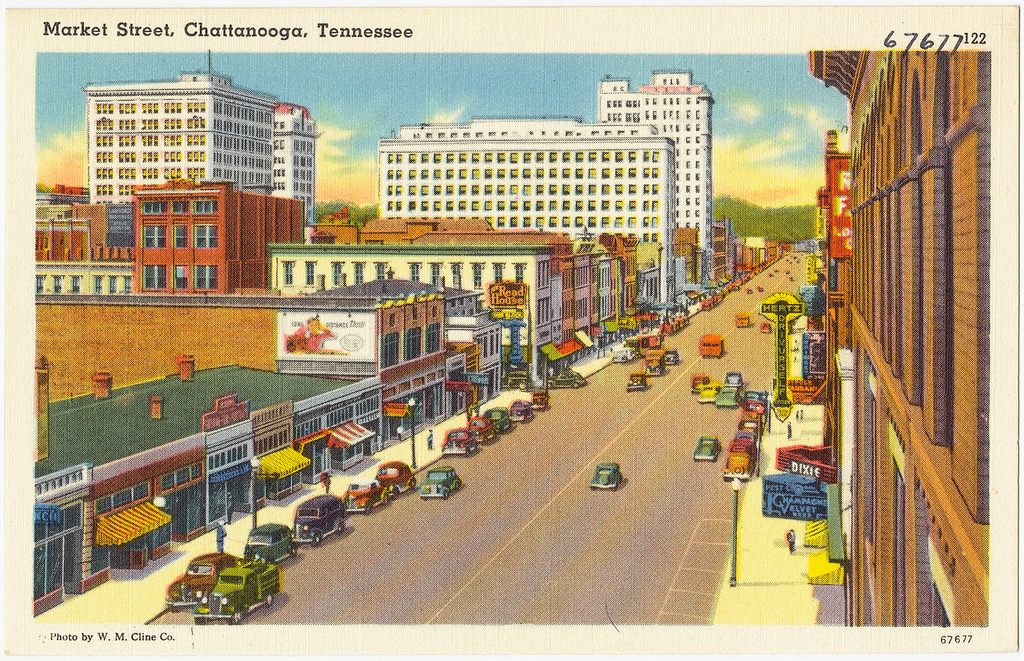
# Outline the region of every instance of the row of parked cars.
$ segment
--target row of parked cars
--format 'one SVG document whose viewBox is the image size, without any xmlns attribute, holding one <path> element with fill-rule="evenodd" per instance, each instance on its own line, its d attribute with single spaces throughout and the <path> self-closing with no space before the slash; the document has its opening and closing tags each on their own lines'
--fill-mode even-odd
<svg viewBox="0 0 1024 661">
<path fill-rule="evenodd" d="M 720 408 L 740 408 L 737 430 L 726 451 L 727 457 L 722 479 L 729 481 L 733 479 L 748 480 L 757 475 L 760 443 L 767 417 L 769 395 L 766 391 L 744 390 L 745 385 L 741 372 L 728 372 L 723 380 L 725 385 L 714 383 L 704 374 L 694 375 L 692 392 L 699 395 L 698 401 L 708 403 L 713 402 Z M 698 439 L 693 452 L 693 461 L 717 462 L 722 450 L 719 438 L 713 435 L 703 435 Z"/>
</svg>

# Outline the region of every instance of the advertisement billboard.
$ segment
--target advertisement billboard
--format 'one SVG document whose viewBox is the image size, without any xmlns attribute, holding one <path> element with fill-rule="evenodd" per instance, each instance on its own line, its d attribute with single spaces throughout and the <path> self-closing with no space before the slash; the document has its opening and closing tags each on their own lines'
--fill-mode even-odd
<svg viewBox="0 0 1024 661">
<path fill-rule="evenodd" d="M 373 312 L 352 312 L 280 311 L 278 315 L 278 358 L 282 360 L 304 360 L 357 361 L 362 362 L 375 360 L 375 325 Z"/>
<path fill-rule="evenodd" d="M 764 475 L 762 482 L 762 514 L 766 517 L 811 521 L 826 519 L 828 510 L 827 492 L 825 486 L 814 478 L 794 474 Z"/>
<path fill-rule="evenodd" d="M 107 218 L 106 245 L 112 247 L 132 247 L 134 243 L 134 212 L 132 203 L 123 203 L 119 204 L 110 204 L 106 206 Z"/>
</svg>

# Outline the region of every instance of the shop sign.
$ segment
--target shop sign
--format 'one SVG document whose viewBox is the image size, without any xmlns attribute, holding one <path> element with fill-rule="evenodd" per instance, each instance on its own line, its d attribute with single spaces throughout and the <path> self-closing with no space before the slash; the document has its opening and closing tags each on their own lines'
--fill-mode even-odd
<svg viewBox="0 0 1024 661">
<path fill-rule="evenodd" d="M 814 285 L 817 283 L 818 275 L 818 263 L 817 256 L 813 254 L 808 254 L 806 257 L 806 280 L 809 285 Z"/>
<path fill-rule="evenodd" d="M 462 392 L 470 392 L 471 388 L 471 384 L 466 381 L 445 381 L 445 388 L 448 390 Z"/>
<path fill-rule="evenodd" d="M 517 308 L 501 308 L 499 309 L 492 309 L 491 314 L 491 318 L 497 320 L 525 320 L 525 310 Z"/>
<path fill-rule="evenodd" d="M 776 468 L 794 474 L 808 477 L 828 483 L 836 483 L 837 473 L 832 456 L 831 448 L 820 446 L 795 445 L 778 448 L 776 455 Z"/>
<path fill-rule="evenodd" d="M 466 372 L 466 375 L 470 384 L 488 386 L 490 382 L 490 378 L 487 373 L 473 372 Z"/>
<path fill-rule="evenodd" d="M 112 247 L 132 247 L 134 243 L 134 209 L 131 203 L 111 204 L 106 206 L 107 220 L 106 245 Z"/>
<path fill-rule="evenodd" d="M 789 322 L 804 313 L 804 305 L 793 295 L 787 292 L 780 292 L 768 296 L 761 304 L 761 314 L 774 323 L 775 333 L 775 390 L 772 404 L 777 418 L 781 421 L 785 421 L 791 413 L 793 403 L 790 394 L 788 386 L 789 358 Z"/>
<path fill-rule="evenodd" d="M 408 415 L 408 404 L 401 402 L 385 402 L 383 405 L 383 412 L 386 417 L 403 417 Z"/>
<path fill-rule="evenodd" d="M 766 475 L 762 479 L 763 494 L 762 499 L 762 512 L 765 517 L 810 521 L 827 519 L 828 509 L 827 491 L 825 485 L 813 478 L 795 474 Z"/>
<path fill-rule="evenodd" d="M 500 308 L 523 308 L 527 306 L 528 296 L 528 286 L 526 283 L 506 281 L 498 281 L 490 284 L 488 289 L 489 295 L 489 306 L 492 310 Z"/>
<path fill-rule="evenodd" d="M 834 258 L 849 258 L 852 254 L 853 243 L 852 226 L 852 218 L 850 202 L 850 173 L 848 169 L 849 156 L 830 158 L 827 164 L 829 179 L 829 208 L 828 212 L 829 228 L 828 242 L 829 246 L 829 255 Z"/>
<path fill-rule="evenodd" d="M 34 524 L 56 525 L 57 526 L 61 525 L 61 507 L 51 504 L 35 504 L 34 509 Z"/>
<path fill-rule="evenodd" d="M 807 379 L 824 379 L 827 366 L 826 335 L 824 331 L 806 331 L 802 337 L 802 375 Z"/>
<path fill-rule="evenodd" d="M 237 393 L 233 393 L 214 398 L 211 410 L 203 414 L 201 418 L 201 431 L 208 432 L 240 422 L 248 419 L 250 411 L 250 400 L 239 400 Z"/>
</svg>

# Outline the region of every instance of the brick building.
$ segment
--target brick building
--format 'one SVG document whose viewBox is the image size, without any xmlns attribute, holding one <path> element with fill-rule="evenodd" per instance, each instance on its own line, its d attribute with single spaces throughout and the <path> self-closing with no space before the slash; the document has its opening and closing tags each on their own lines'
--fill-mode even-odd
<svg viewBox="0 0 1024 661">
<path fill-rule="evenodd" d="M 241 191 L 231 182 L 194 182 L 187 180 L 171 180 L 164 184 L 136 187 L 135 203 L 136 247 L 133 266 L 133 283 L 135 292 L 154 293 L 229 293 L 267 288 L 267 244 L 271 242 L 302 242 L 304 229 L 302 203 L 297 200 Z"/>
<path fill-rule="evenodd" d="M 840 350 L 843 386 L 838 395 L 852 403 L 853 432 L 839 437 L 852 439 L 854 506 L 850 532 L 852 624 L 865 625 L 985 625 L 988 620 L 989 425 L 989 195 L 991 63 L 988 52 L 811 52 L 810 73 L 849 98 L 852 151 L 849 180 L 853 249 L 850 257 L 843 257 L 829 228 L 831 304 L 845 304 L 832 321 L 850 341 L 847 354 Z"/>
</svg>

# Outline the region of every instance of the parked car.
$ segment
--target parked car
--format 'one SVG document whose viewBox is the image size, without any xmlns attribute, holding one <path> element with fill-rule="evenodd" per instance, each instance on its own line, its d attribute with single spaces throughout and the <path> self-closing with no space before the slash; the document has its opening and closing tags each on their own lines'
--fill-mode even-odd
<svg viewBox="0 0 1024 661">
<path fill-rule="evenodd" d="M 677 349 L 670 349 L 665 351 L 665 364 L 671 366 L 678 365 L 681 363 L 679 354 Z"/>
<path fill-rule="evenodd" d="M 560 372 L 549 379 L 548 384 L 549 388 L 579 388 L 584 386 L 588 383 L 585 378 L 577 372 L 570 369 Z"/>
<path fill-rule="evenodd" d="M 751 325 L 751 321 L 750 314 L 745 312 L 735 314 L 735 326 L 738 328 L 746 328 Z"/>
<path fill-rule="evenodd" d="M 627 346 L 623 346 L 615 349 L 612 354 L 612 362 L 617 363 L 627 363 L 637 359 L 638 355 L 637 351 L 632 348 Z"/>
<path fill-rule="evenodd" d="M 358 483 L 352 483 L 342 497 L 345 503 L 348 512 L 361 512 L 368 515 L 373 508 L 390 502 L 395 492 L 395 487 L 386 486 L 376 479 L 366 484 Z"/>
<path fill-rule="evenodd" d="M 476 435 L 467 428 L 458 428 L 447 431 L 444 442 L 442 445 L 442 455 L 456 454 L 465 455 L 470 455 L 477 451 L 479 447 L 479 441 Z"/>
<path fill-rule="evenodd" d="M 503 373 L 502 386 L 503 390 L 527 390 L 530 384 L 530 379 L 528 370 L 522 369 L 508 370 Z"/>
<path fill-rule="evenodd" d="M 509 414 L 512 420 L 519 423 L 527 423 L 533 420 L 535 416 L 533 409 L 532 403 L 525 400 L 514 400 L 509 407 Z"/>
<path fill-rule="evenodd" d="M 417 481 L 410 467 L 402 461 L 391 461 L 383 463 L 379 467 L 375 479 L 383 485 L 394 489 L 396 495 L 415 488 Z"/>
<path fill-rule="evenodd" d="M 544 390 L 540 390 L 531 392 L 531 405 L 534 411 L 547 411 L 550 405 L 550 400 L 548 391 Z"/>
<path fill-rule="evenodd" d="M 502 407 L 495 407 L 487 409 L 482 416 L 487 419 L 498 432 L 502 434 L 509 432 L 514 428 L 515 424 L 510 414 L 509 409 Z"/>
<path fill-rule="evenodd" d="M 203 596 L 193 611 L 195 623 L 199 625 L 212 620 L 225 619 L 231 624 L 240 624 L 244 616 L 262 605 L 271 606 L 274 596 L 281 591 L 281 570 L 279 564 L 269 563 L 259 559 L 244 561 L 239 566 L 227 568 L 220 572 L 211 593 Z"/>
<path fill-rule="evenodd" d="M 446 500 L 450 494 L 460 489 L 462 485 L 461 479 L 457 475 L 455 469 L 450 466 L 444 465 L 430 469 L 427 474 L 419 490 L 420 498 L 424 499 L 432 497 L 439 497 Z"/>
<path fill-rule="evenodd" d="M 693 461 L 709 461 L 713 462 L 717 461 L 721 451 L 721 447 L 719 439 L 716 436 L 707 435 L 699 437 L 693 452 Z"/>
<path fill-rule="evenodd" d="M 646 391 L 649 387 L 648 377 L 645 373 L 640 372 L 630 374 L 626 389 L 627 392 L 633 392 Z"/>
<path fill-rule="evenodd" d="M 723 382 L 724 387 L 725 386 L 740 388 L 744 385 L 742 373 L 738 371 L 730 371 L 725 374 Z"/>
<path fill-rule="evenodd" d="M 487 417 L 481 416 L 474 416 L 470 421 L 468 425 L 469 430 L 474 434 L 480 443 L 487 443 L 497 438 L 498 432 L 495 426 Z"/>
<path fill-rule="evenodd" d="M 766 322 L 762 322 L 759 328 L 759 332 L 767 334 L 772 332 L 772 327 L 769 322 L 765 321 Z"/>
<path fill-rule="evenodd" d="M 767 407 L 770 401 L 770 395 L 767 391 L 753 390 L 748 390 L 744 392 L 745 399 L 753 399 L 759 401 Z"/>
<path fill-rule="evenodd" d="M 214 586 L 220 572 L 224 569 L 237 566 L 242 559 L 228 553 L 207 553 L 196 557 L 188 564 L 185 573 L 174 579 L 167 588 L 165 602 L 170 609 L 185 608 L 192 608 L 198 604 L 203 596 L 209 594 Z"/>
<path fill-rule="evenodd" d="M 327 494 L 313 497 L 299 505 L 295 512 L 293 535 L 295 543 L 309 543 L 314 547 L 318 547 L 324 538 L 345 529 L 346 507 L 341 498 Z"/>
<path fill-rule="evenodd" d="M 610 462 L 598 463 L 591 478 L 589 485 L 592 490 L 601 489 L 607 489 L 616 490 L 622 481 L 622 476 L 620 467 L 618 463 Z"/>
<path fill-rule="evenodd" d="M 739 392 L 737 388 L 732 386 L 724 386 L 719 391 L 715 398 L 714 404 L 718 408 L 737 408 L 739 405 Z"/>
<path fill-rule="evenodd" d="M 745 412 L 752 412 L 761 415 L 765 413 L 766 408 L 764 404 L 758 400 L 746 397 L 742 403 L 742 407 Z"/>
<path fill-rule="evenodd" d="M 753 478 L 757 469 L 758 453 L 757 443 L 749 432 L 740 431 L 730 444 L 727 453 L 726 465 L 723 472 L 723 480 L 728 481 L 737 478 L 745 481 Z"/>
<path fill-rule="evenodd" d="M 698 396 L 697 403 L 715 403 L 718 393 L 721 388 L 721 384 L 712 382 L 704 386 Z"/>
<path fill-rule="evenodd" d="M 269 523 L 261 525 L 250 531 L 244 550 L 244 559 L 260 559 L 268 563 L 277 563 L 287 557 L 295 555 L 296 551 L 291 529 L 286 525 L 275 523 Z"/>
<path fill-rule="evenodd" d="M 645 366 L 645 373 L 649 376 L 662 376 L 666 374 L 667 370 L 666 366 L 667 364 L 665 356 L 666 352 L 660 349 L 653 349 L 645 352 L 644 356 Z"/>
<path fill-rule="evenodd" d="M 691 392 L 694 394 L 700 394 L 704 387 L 708 385 L 711 381 L 710 377 L 707 374 L 700 373 L 693 375 L 691 381 Z"/>
</svg>

